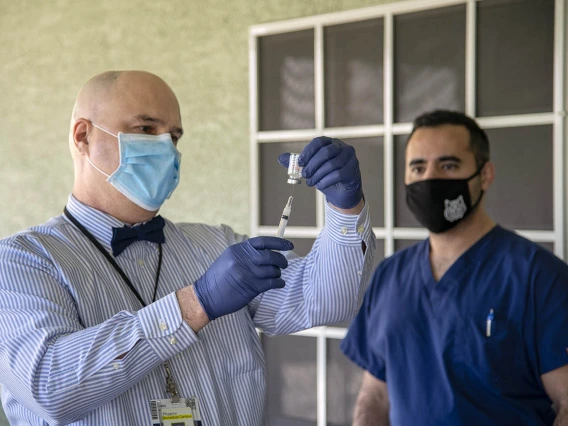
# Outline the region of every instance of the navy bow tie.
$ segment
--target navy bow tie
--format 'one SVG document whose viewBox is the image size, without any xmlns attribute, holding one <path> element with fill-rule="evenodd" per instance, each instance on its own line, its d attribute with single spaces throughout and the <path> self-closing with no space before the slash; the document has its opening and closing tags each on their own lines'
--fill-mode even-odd
<svg viewBox="0 0 568 426">
<path fill-rule="evenodd" d="M 157 216 L 145 224 L 132 227 L 125 226 L 121 228 L 113 227 L 113 236 L 111 242 L 111 246 L 114 256 L 118 256 L 131 244 L 136 241 L 142 241 L 142 240 L 159 243 L 164 243 L 165 241 L 163 230 L 165 223 L 164 219 L 160 216 Z"/>
</svg>

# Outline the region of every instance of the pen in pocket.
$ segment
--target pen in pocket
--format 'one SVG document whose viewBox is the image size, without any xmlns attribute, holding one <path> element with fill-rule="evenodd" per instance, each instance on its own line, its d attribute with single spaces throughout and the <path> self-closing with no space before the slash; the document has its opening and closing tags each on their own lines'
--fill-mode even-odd
<svg viewBox="0 0 568 426">
<path fill-rule="evenodd" d="M 494 318 L 494 310 L 492 309 L 491 308 L 487 317 L 486 324 L 486 336 L 489 337 L 491 336 L 492 327 L 492 323 Z"/>
</svg>

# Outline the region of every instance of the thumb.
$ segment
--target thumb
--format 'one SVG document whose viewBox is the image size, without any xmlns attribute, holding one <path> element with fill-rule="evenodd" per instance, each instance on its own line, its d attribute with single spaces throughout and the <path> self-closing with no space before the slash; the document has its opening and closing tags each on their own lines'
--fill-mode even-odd
<svg viewBox="0 0 568 426">
<path fill-rule="evenodd" d="M 278 158 L 278 160 L 279 164 L 287 168 L 289 164 L 290 153 L 282 153 Z"/>
</svg>

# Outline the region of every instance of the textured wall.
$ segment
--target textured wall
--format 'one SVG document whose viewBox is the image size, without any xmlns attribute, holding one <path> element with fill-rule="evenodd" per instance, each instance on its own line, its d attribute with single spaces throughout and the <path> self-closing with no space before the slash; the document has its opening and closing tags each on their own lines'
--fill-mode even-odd
<svg viewBox="0 0 568 426">
<path fill-rule="evenodd" d="M 0 0 L 0 238 L 61 213 L 72 184 L 72 167 L 67 142 L 70 116 L 75 96 L 84 82 L 93 75 L 109 69 L 144 69 L 158 74 L 168 82 L 177 94 L 181 105 L 185 135 L 179 147 L 183 154 L 182 183 L 161 212 L 173 220 L 231 224 L 239 232 L 249 232 L 248 28 L 255 24 L 350 9 L 384 3 L 389 0 L 319 0 L 315 1 L 249 0 L 183 0 L 162 1 L 140 0 L 119 1 L 51 0 L 47 2 L 28 0 Z"/>
</svg>

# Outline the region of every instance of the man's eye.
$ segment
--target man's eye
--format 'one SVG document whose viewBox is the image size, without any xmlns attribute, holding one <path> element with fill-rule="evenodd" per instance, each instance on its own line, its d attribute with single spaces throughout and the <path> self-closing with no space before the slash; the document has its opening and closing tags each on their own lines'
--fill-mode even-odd
<svg viewBox="0 0 568 426">
<path fill-rule="evenodd" d="M 449 164 L 444 164 L 443 167 L 444 170 L 455 170 L 457 167 L 457 165 L 453 163 L 447 163 Z"/>
<path fill-rule="evenodd" d="M 142 132 L 147 133 L 151 132 L 152 129 L 151 126 L 140 126 L 138 127 Z"/>
<path fill-rule="evenodd" d="M 416 173 L 422 173 L 423 171 L 423 167 L 414 167 L 411 169 L 412 173 L 418 174 Z"/>
</svg>

